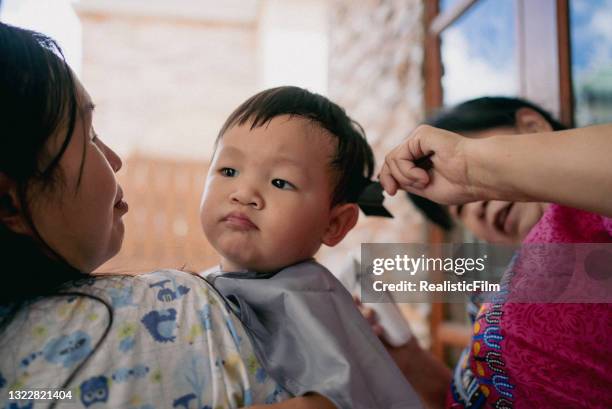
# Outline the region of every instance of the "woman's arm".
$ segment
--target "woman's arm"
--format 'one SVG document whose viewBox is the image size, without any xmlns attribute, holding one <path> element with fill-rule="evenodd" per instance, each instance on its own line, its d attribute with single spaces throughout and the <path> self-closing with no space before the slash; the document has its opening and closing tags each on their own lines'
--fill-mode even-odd
<svg viewBox="0 0 612 409">
<path fill-rule="evenodd" d="M 402 346 L 396 348 L 387 346 L 388 351 L 408 381 L 417 393 L 427 408 L 436 409 L 445 407 L 446 396 L 450 386 L 452 374 L 450 369 L 441 361 L 428 351 L 420 347 L 417 340 L 413 337 L 409 342 Z"/>
<path fill-rule="evenodd" d="M 382 336 L 384 329 L 379 323 L 377 314 L 370 308 L 364 306 L 356 296 L 355 303 L 364 317 L 370 324 L 372 330 L 379 338 L 396 364 L 424 403 L 427 408 L 434 409 L 445 407 L 446 396 L 450 386 L 452 373 L 446 365 L 428 351 L 421 348 L 414 336 L 405 344 L 399 347 L 391 347 Z"/>
<path fill-rule="evenodd" d="M 421 348 L 414 337 L 406 344 L 396 348 L 387 346 L 388 351 L 408 381 L 417 393 L 427 408 L 434 409 L 444 408 L 447 392 L 450 386 L 451 378 L 451 370 L 429 352 Z M 294 398 L 275 404 L 250 406 L 245 409 L 337 409 L 327 398 L 313 393 L 312 395 Z"/>
<path fill-rule="evenodd" d="M 411 136 L 388 154 L 380 174 L 381 183 L 388 193 L 393 194 L 400 188 L 441 203 L 458 204 L 479 200 L 493 200 L 554 202 L 612 216 L 612 166 L 609 161 L 612 150 L 612 124 L 562 131 L 520 135 L 503 135 L 480 139 L 465 138 L 450 132 L 426 126 L 419 126 Z M 418 162 L 427 157 L 430 162 L 426 167 Z"/>
<path fill-rule="evenodd" d="M 564 131 L 533 134 L 499 136 L 477 140 L 472 140 L 467 144 L 468 158 L 476 166 L 468 166 L 475 171 L 470 177 L 475 185 L 491 191 L 496 191 L 498 198 L 504 200 L 513 200 L 548 202 L 558 203 L 606 215 L 612 217 L 612 125 L 602 125 Z"/>
<path fill-rule="evenodd" d="M 244 409 L 336 409 L 335 405 L 330 402 L 327 398 L 317 394 L 311 394 L 304 396 L 290 399 L 274 404 L 266 404 L 250 406 Z"/>
</svg>

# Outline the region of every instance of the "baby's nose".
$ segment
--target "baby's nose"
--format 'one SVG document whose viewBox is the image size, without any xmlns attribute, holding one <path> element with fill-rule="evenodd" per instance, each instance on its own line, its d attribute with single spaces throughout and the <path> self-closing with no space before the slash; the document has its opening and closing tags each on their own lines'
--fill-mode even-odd
<svg viewBox="0 0 612 409">
<path fill-rule="evenodd" d="M 263 199 L 259 193 L 254 188 L 250 187 L 243 186 L 236 190 L 230 195 L 230 199 L 233 204 L 238 204 L 252 207 L 256 209 L 260 209 L 263 208 Z"/>
</svg>

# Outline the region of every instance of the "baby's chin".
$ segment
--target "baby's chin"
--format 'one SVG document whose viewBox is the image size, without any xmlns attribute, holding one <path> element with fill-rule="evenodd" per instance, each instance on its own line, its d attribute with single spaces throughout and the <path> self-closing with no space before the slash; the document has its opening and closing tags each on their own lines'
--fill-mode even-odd
<svg viewBox="0 0 612 409">
<path fill-rule="evenodd" d="M 264 273 L 267 272 L 276 272 L 286 267 L 303 261 L 313 256 L 304 256 L 304 252 L 292 254 L 289 252 L 280 250 L 287 246 L 279 246 L 267 250 L 258 247 L 249 241 L 231 240 L 230 237 L 224 237 L 219 240 L 212 241 L 213 246 L 222 257 L 221 268 L 227 272 L 238 272 L 251 271 Z"/>
<path fill-rule="evenodd" d="M 223 243 L 217 243 L 218 245 L 214 246 L 221 256 L 222 257 L 221 264 L 223 271 L 228 272 L 244 272 L 248 271 L 263 272 L 273 271 L 269 269 L 274 267 L 262 261 L 266 258 L 259 254 L 252 249 L 248 249 L 248 247 L 232 245 L 223 245 Z"/>
</svg>

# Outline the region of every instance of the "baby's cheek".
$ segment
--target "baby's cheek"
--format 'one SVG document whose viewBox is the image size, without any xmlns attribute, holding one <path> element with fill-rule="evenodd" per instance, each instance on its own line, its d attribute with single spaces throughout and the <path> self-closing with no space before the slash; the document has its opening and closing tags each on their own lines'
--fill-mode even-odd
<svg viewBox="0 0 612 409">
<path fill-rule="evenodd" d="M 201 227 L 205 235 L 209 241 L 213 244 L 215 244 L 213 242 L 215 238 L 215 226 L 211 217 L 207 216 L 206 212 L 201 212 L 200 217 Z"/>
<path fill-rule="evenodd" d="M 201 204 L 200 209 L 200 219 L 202 227 L 205 233 L 210 229 L 214 219 L 214 214 L 215 214 L 214 210 L 208 201 L 204 200 Z"/>
<path fill-rule="evenodd" d="M 294 262 L 299 258 L 312 256 L 312 245 L 314 233 L 312 229 L 314 226 L 308 227 L 308 225 L 302 224 L 290 224 L 275 236 L 273 245 L 271 246 L 271 253 L 275 254 L 278 257 L 285 257 L 290 259 L 289 262 Z"/>
</svg>

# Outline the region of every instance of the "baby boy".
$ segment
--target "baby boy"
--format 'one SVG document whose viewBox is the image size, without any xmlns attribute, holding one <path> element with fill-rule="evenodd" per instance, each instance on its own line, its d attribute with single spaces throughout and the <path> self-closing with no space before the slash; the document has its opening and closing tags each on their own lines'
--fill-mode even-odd
<svg viewBox="0 0 612 409">
<path fill-rule="evenodd" d="M 292 396 L 315 392 L 327 397 L 339 408 L 406 408 L 419 407 L 418 399 L 354 305 L 351 296 L 325 268 L 314 261 L 313 257 L 322 244 L 335 247 L 355 225 L 359 214 L 358 203 L 370 184 L 374 166 L 373 155 L 360 126 L 350 119 L 342 108 L 320 95 L 295 87 L 281 87 L 264 91 L 248 99 L 231 114 L 219 133 L 201 204 L 201 220 L 206 237 L 221 256 L 220 266 L 203 274 L 225 298 L 242 321 L 254 346 L 257 357 L 269 374 Z"/>
</svg>

